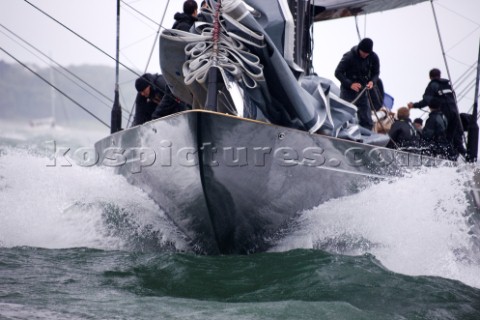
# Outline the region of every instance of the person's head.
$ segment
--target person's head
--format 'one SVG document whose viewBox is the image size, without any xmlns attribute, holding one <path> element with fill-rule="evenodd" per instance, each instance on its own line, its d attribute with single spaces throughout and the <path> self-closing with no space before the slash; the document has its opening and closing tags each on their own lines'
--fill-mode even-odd
<svg viewBox="0 0 480 320">
<path fill-rule="evenodd" d="M 358 52 L 362 59 L 363 58 L 364 59 L 368 57 L 368 56 L 373 50 L 373 41 L 369 38 L 365 38 L 361 40 L 358 45 Z"/>
<path fill-rule="evenodd" d="M 207 2 L 205 0 L 201 2 L 201 8 L 207 8 L 208 6 Z"/>
<path fill-rule="evenodd" d="M 406 120 L 408 119 L 410 115 L 409 108 L 407 107 L 402 107 L 397 110 L 397 118 L 400 120 Z"/>
<path fill-rule="evenodd" d="M 441 71 L 439 69 L 435 68 L 434 68 L 429 71 L 429 75 L 430 79 L 440 79 L 441 75 Z"/>
<path fill-rule="evenodd" d="M 183 13 L 190 16 L 196 16 L 198 11 L 198 7 L 197 3 L 193 0 L 186 0 L 183 5 Z"/>
<path fill-rule="evenodd" d="M 140 76 L 135 82 L 135 87 L 138 93 L 144 97 L 148 97 L 150 94 L 150 89 L 151 87 L 149 82 L 145 76 L 145 75 Z"/>
<path fill-rule="evenodd" d="M 422 128 L 423 124 L 423 120 L 420 118 L 415 118 L 413 122 L 414 125 L 418 128 Z"/>
</svg>

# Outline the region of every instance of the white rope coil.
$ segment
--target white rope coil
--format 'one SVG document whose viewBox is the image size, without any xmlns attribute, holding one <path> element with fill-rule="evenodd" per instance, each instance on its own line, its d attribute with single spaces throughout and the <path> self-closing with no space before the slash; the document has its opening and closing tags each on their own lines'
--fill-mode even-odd
<svg viewBox="0 0 480 320">
<path fill-rule="evenodd" d="M 200 83 L 205 83 L 207 77 L 208 71 L 211 67 L 217 67 L 220 71 L 226 80 L 226 73 L 237 80 L 241 80 L 247 88 L 255 88 L 258 81 L 264 81 L 263 68 L 258 57 L 249 52 L 245 44 L 261 48 L 265 46 L 263 34 L 259 34 L 252 31 L 235 19 L 224 13 L 230 10 L 238 8 L 238 0 L 231 1 L 222 1 L 221 18 L 231 24 L 247 36 L 243 37 L 227 31 L 222 23 L 217 45 L 218 51 L 213 50 L 214 44 L 214 24 L 206 22 L 196 24 L 196 31 L 201 35 L 200 39 L 198 36 L 185 46 L 185 53 L 189 59 L 184 64 L 182 69 L 186 84 L 189 85 L 196 81 Z M 211 9 L 203 9 L 201 13 L 213 17 L 214 13 Z"/>
</svg>

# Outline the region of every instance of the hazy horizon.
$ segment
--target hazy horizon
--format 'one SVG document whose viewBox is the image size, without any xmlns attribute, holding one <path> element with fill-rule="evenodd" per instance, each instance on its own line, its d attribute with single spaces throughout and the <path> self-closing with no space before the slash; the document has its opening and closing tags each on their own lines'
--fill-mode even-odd
<svg viewBox="0 0 480 320">
<path fill-rule="evenodd" d="M 386 90 L 395 100 L 394 109 L 420 99 L 428 82 L 428 71 L 434 67 L 441 68 L 443 77 L 448 77 L 433 17 L 431 3 L 427 1 L 420 4 L 359 17 L 360 34 L 374 39 L 374 51 L 379 55 L 381 63 L 381 76 Z M 14 32 L 64 66 L 95 65 L 116 66 L 113 60 L 47 17 L 27 2 L 14 0 L 3 0 L 0 4 L 0 18 L 3 26 Z M 477 60 L 480 34 L 480 2 L 468 0 L 438 0 L 434 2 L 453 83 L 459 96 L 459 107 L 462 112 L 468 111 L 473 102 L 474 94 L 472 81 L 476 78 L 472 68 Z M 152 72 L 160 72 L 157 37 L 159 29 L 158 22 L 164 17 L 162 28 L 171 28 L 174 13 L 181 10 L 181 1 L 132 0 L 121 2 L 120 61 L 131 69 Z M 30 2 L 96 45 L 111 56 L 115 57 L 116 6 L 113 2 L 86 0 L 38 0 Z M 359 41 L 354 18 L 343 18 L 319 23 L 314 26 L 314 62 L 315 72 L 339 84 L 333 73 L 342 55 Z M 4 28 L 0 28 L 1 47 L 10 52 L 23 62 L 34 63 L 39 67 L 46 66 L 46 62 L 29 52 Z M 13 62 L 6 54 L 0 51 L 0 59 Z M 461 84 L 459 80 L 466 72 L 470 77 Z M 120 79 L 133 84 L 134 79 Z M 420 116 L 415 110 L 411 117 Z"/>
</svg>

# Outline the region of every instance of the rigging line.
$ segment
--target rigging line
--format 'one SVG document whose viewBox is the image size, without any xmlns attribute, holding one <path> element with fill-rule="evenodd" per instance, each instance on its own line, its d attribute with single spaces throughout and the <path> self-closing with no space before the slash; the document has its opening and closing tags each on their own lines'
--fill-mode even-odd
<svg viewBox="0 0 480 320">
<path fill-rule="evenodd" d="M 379 123 L 381 127 L 381 129 L 385 132 L 387 132 L 383 124 L 380 120 L 378 116 L 377 112 L 374 107 L 373 100 L 370 93 L 370 90 L 365 91 L 368 98 L 368 101 L 370 105 L 370 111 L 373 112 L 376 118 L 378 124 Z M 390 138 L 390 140 L 396 149 L 400 149 L 400 147 L 394 140 Z M 387 117 L 389 117 L 388 112 L 387 113 Z"/>
<path fill-rule="evenodd" d="M 111 102 L 113 102 L 113 100 L 104 94 L 94 87 L 89 84 L 85 81 L 63 66 L 34 46 L 30 43 L 29 43 L 21 37 L 2 24 L 0 22 L 0 26 L 7 30 L 9 32 L 24 43 L 46 58 L 64 71 L 83 83 L 100 95 Z M 28 50 L 28 49 L 18 43 L 21 46 L 25 49 Z M 33 53 L 34 52 L 28 51 L 30 52 L 39 58 L 38 56 Z M 15 41 L 15 40 L 9 37 L 11 40 Z M 9 36 L 4 33 L 7 37 Z"/>
<path fill-rule="evenodd" d="M 21 65 L 27 69 L 56 90 L 71 101 L 72 102 L 85 111 L 101 123 L 110 128 L 110 126 L 102 120 L 87 109 L 81 105 L 49 81 L 43 77 L 38 73 L 16 58 L 11 54 L 7 51 L 1 47 L 0 46 L 0 50 L 7 54 L 9 56 Z"/>
<path fill-rule="evenodd" d="M 311 70 L 311 74 L 315 74 L 314 66 L 313 62 L 314 58 L 315 46 L 316 42 L 315 41 L 315 35 L 314 20 L 315 10 L 314 6 L 311 6 L 310 17 L 311 32 L 310 45 L 311 45 L 309 53 L 309 62 Z"/>
<path fill-rule="evenodd" d="M 141 12 L 139 11 L 135 8 L 123 0 L 121 0 L 121 4 L 122 3 L 129 8 L 139 15 L 146 19 L 152 23 L 156 25 L 159 25 L 157 22 L 152 19 Z M 167 9 L 168 7 L 168 2 L 167 4 Z M 161 25 L 160 23 L 160 27 Z"/>
<path fill-rule="evenodd" d="M 169 6 L 170 0 L 168 0 L 160 22 L 158 25 L 159 26 L 157 30 L 156 37 L 154 38 L 154 42 L 151 49 L 150 54 L 148 58 L 146 66 L 145 65 L 144 73 L 146 73 L 152 57 L 157 41 L 159 38 L 159 34 L 163 24 L 167 10 Z M 135 105 L 135 102 L 134 102 L 130 111 L 127 123 L 127 127 L 129 126 Z M 124 2 L 123 0 L 120 1 Z"/>
<path fill-rule="evenodd" d="M 123 45 L 121 49 L 124 50 L 134 46 L 138 44 L 139 43 L 143 42 L 143 41 L 152 37 L 153 33 L 151 33 L 146 35 L 142 38 L 139 38 L 139 39 L 129 43 L 127 45 Z M 122 54 L 123 56 L 123 53 Z"/>
<path fill-rule="evenodd" d="M 458 101 L 461 101 L 474 87 L 475 83 L 475 79 L 474 79 L 469 83 L 468 83 L 466 87 L 460 91 L 461 92 L 457 95 L 459 96 Z"/>
<path fill-rule="evenodd" d="M 355 104 L 365 92 L 367 90 L 367 86 L 365 86 L 350 103 Z"/>
<path fill-rule="evenodd" d="M 474 105 L 473 103 L 471 107 L 470 105 L 470 107 L 467 111 L 467 113 L 472 113 L 474 106 Z M 477 117 L 477 121 L 480 117 L 480 115 L 478 115 Z M 477 99 L 480 97 L 480 95 L 476 97 L 478 98 Z M 475 101 L 475 97 L 473 100 Z"/>
<path fill-rule="evenodd" d="M 458 78 L 456 82 L 457 84 L 463 82 L 468 79 L 469 74 L 476 70 L 477 61 L 476 61 L 470 66 L 469 67 L 465 72 Z"/>
<path fill-rule="evenodd" d="M 468 38 L 469 37 L 480 29 L 480 26 L 477 26 L 477 27 L 456 43 L 447 50 L 450 51 L 453 49 Z"/>
<path fill-rule="evenodd" d="M 453 57 L 449 55 L 447 55 L 449 59 L 450 58 L 452 60 L 453 60 L 458 63 L 468 67 L 469 65 L 469 64 Z"/>
<path fill-rule="evenodd" d="M 146 72 L 150 63 L 154 50 L 154 49 L 156 46 L 157 41 L 159 37 L 159 34 L 163 24 L 167 10 L 169 6 L 170 0 L 168 0 L 160 22 L 159 26 L 157 30 L 156 36 L 153 43 L 149 57 L 147 61 L 146 68 L 145 66 L 144 72 Z"/>
<path fill-rule="evenodd" d="M 441 48 L 444 61 L 448 76 L 448 78 L 451 82 L 451 77 L 447 61 L 444 47 L 443 42 L 442 36 L 441 35 L 437 17 L 434 4 L 433 5 L 433 0 L 430 0 L 432 9 L 432 11 L 436 27 L 438 37 Z M 451 83 L 452 85 L 453 88 L 453 83 Z"/>
<path fill-rule="evenodd" d="M 68 27 L 64 24 L 53 17 L 27 0 L 23 0 L 27 3 L 57 23 L 87 43 L 102 53 L 116 62 L 116 59 L 112 56 L 91 42 L 79 34 Z M 118 62 L 121 65 L 129 71 L 139 76 L 139 74 L 135 71 L 129 67 L 120 62 Z"/>
<path fill-rule="evenodd" d="M 106 103 L 106 102 L 102 100 L 97 96 L 93 94 L 81 85 L 75 81 L 66 74 L 62 73 L 59 69 L 55 69 L 50 65 L 49 68 L 54 70 L 70 81 L 88 94 L 95 99 L 100 103 L 108 108 L 110 108 Z M 16 40 L 11 37 L 11 36 L 0 30 L 0 34 L 1 33 L 21 47 L 48 65 L 48 63 L 45 59 L 40 56 L 36 54 L 28 48 L 24 46 Z M 74 77 L 83 82 L 88 86 L 95 90 L 97 90 L 92 87 L 67 69 L 60 65 L 52 59 L 50 57 L 46 56 L 50 61 L 55 64 L 66 72 L 71 74 Z M 32 46 L 32 48 L 36 50 L 43 55 L 46 55 L 40 51 Z M 108 97 L 105 98 L 109 99 Z M 100 94 L 102 93 L 98 92 Z"/>
<path fill-rule="evenodd" d="M 355 24 L 358 38 L 359 42 L 361 40 L 361 36 L 359 28 L 358 15 L 355 15 Z"/>
<path fill-rule="evenodd" d="M 460 86 L 458 85 L 456 86 L 455 91 L 456 93 L 457 91 L 457 99 L 459 102 L 462 98 L 458 96 L 460 96 L 469 91 L 472 89 L 472 83 L 474 83 L 475 79 L 470 80 L 470 82 L 466 83 L 460 88 Z M 467 80 L 466 78 L 465 80 Z"/>
<path fill-rule="evenodd" d="M 458 84 L 455 89 L 456 93 L 458 90 L 458 92 L 467 90 L 468 87 L 471 86 L 472 82 L 473 84 L 475 80 L 475 78 L 469 80 L 469 79 L 465 78 L 465 79 L 466 80 L 461 83 L 466 83 L 464 82 L 468 80 L 471 82 L 469 82 L 463 85 L 462 89 Z"/>
<path fill-rule="evenodd" d="M 440 4 L 442 3 L 437 2 L 437 5 L 442 7 L 446 10 L 451 12 L 468 21 L 478 26 L 480 26 L 480 22 L 479 24 L 478 21 L 476 21 L 465 16 L 451 9 L 446 7 L 447 6 Z"/>
<path fill-rule="evenodd" d="M 367 31 L 367 16 L 368 15 L 364 14 L 364 37 L 366 37 Z"/>
<path fill-rule="evenodd" d="M 105 106 L 109 108 L 110 108 L 104 101 L 100 100 L 98 96 L 94 95 L 89 91 L 71 78 L 68 77 L 68 76 L 57 69 L 55 69 L 51 66 L 49 66 L 50 69 L 55 71 L 59 73 L 74 84 L 94 98 L 100 103 Z M 1 33 L 11 40 L 24 49 L 29 52 L 43 62 L 48 65 L 48 62 L 43 58 L 36 54 L 32 51 L 11 37 L 11 36 L 0 30 L 0 34 Z M 52 59 L 50 57 L 46 56 L 52 63 L 57 64 L 60 68 L 64 68 L 65 70 L 64 71 L 71 73 L 68 69 L 66 69 L 60 65 Z M 45 55 L 45 54 L 39 51 L 41 54 Z M 33 49 L 37 50 L 38 51 L 34 46 Z M 72 72 L 72 76 L 76 76 L 73 74 Z M 84 84 L 88 85 L 88 82 Z M 80 77 L 79 80 L 81 80 Z"/>
<path fill-rule="evenodd" d="M 444 47 L 443 42 L 441 35 L 437 17 L 433 0 L 430 0 L 433 14 L 438 35 L 444 61 L 451 87 L 454 88 L 454 84 L 451 82 L 452 80 L 449 68 L 447 61 Z M 459 124 L 460 129 L 461 128 L 463 140 L 465 142 L 466 140 L 464 131 L 462 125 L 461 119 L 458 110 L 458 105 L 456 95 L 454 95 L 455 102 L 457 111 L 457 116 Z"/>
<path fill-rule="evenodd" d="M 313 64 L 313 53 L 315 48 L 314 33 L 315 28 L 314 27 L 313 18 L 315 10 L 313 5 L 311 5 L 310 8 L 310 15 L 309 19 L 310 27 L 310 50 L 308 59 L 309 61 L 310 74 L 314 74 L 315 72 Z"/>
<path fill-rule="evenodd" d="M 472 116 L 478 120 L 478 99 L 479 95 L 480 75 L 480 44 L 479 46 L 479 51 L 477 61 L 477 70 L 475 88 L 474 99 L 474 103 L 472 107 Z M 477 130 L 478 132 L 478 127 Z"/>
</svg>

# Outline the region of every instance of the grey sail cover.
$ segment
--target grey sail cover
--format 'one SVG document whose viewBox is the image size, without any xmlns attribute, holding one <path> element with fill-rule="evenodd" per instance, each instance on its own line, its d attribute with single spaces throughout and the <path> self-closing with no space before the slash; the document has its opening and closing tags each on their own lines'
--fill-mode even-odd
<svg viewBox="0 0 480 320">
<path fill-rule="evenodd" d="M 222 83 L 218 89 L 218 111 L 268 121 L 272 123 L 313 132 L 320 131 L 337 136 L 345 129 L 349 132 L 354 132 L 348 126 L 348 122 L 354 122 L 356 107 L 338 98 L 338 90 L 331 81 L 315 76 L 304 77 L 300 68 L 293 63 L 293 27 L 291 14 L 285 0 L 223 0 L 221 11 L 222 29 L 217 53 L 213 53 L 213 40 L 214 29 L 211 23 L 215 10 L 202 10 L 208 22 L 196 23 L 190 32 L 175 30 L 165 30 L 160 37 L 160 63 L 162 72 L 173 92 L 177 97 L 197 108 L 204 108 L 207 93 L 208 71 L 212 66 L 216 67 L 221 75 Z M 234 95 L 242 96 L 243 106 L 239 107 Z M 232 83 L 237 83 L 236 90 L 237 94 L 232 94 Z M 217 4 L 213 1 L 208 1 L 212 7 Z M 358 141 L 360 137 L 350 137 Z"/>
</svg>

